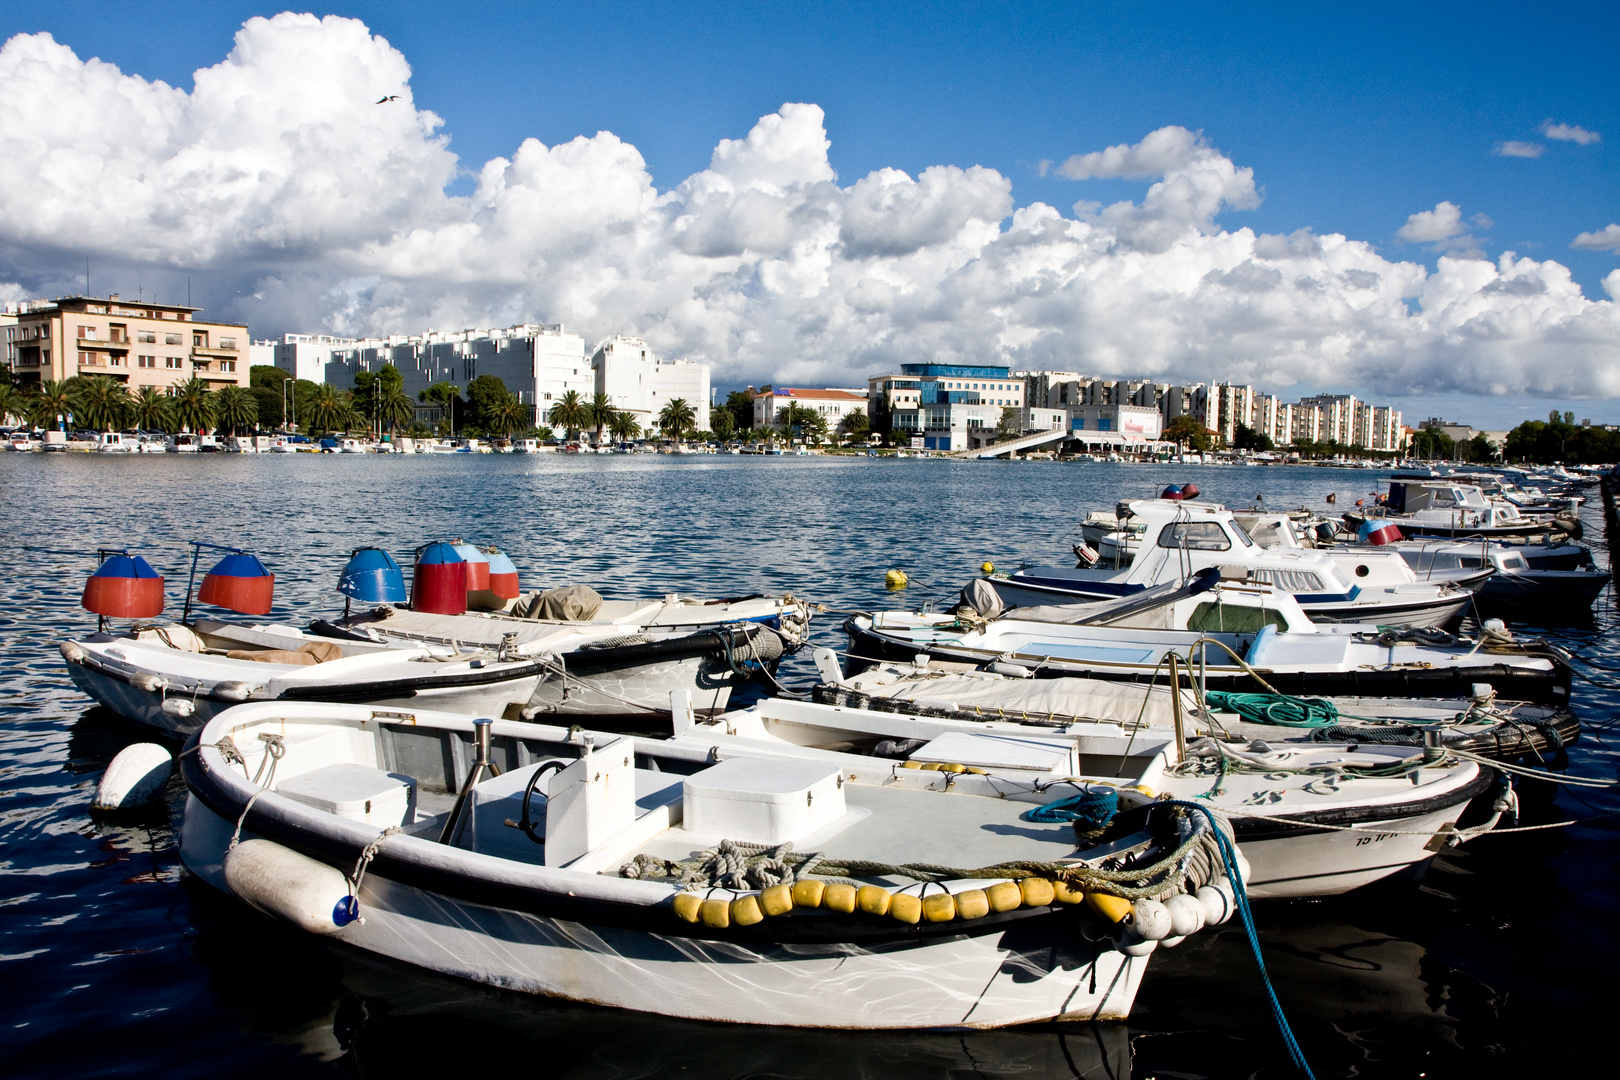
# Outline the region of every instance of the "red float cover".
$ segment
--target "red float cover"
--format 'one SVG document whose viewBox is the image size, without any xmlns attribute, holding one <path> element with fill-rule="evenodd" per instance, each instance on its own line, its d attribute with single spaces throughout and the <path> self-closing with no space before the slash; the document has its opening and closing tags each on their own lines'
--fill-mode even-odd
<svg viewBox="0 0 1620 1080">
<path fill-rule="evenodd" d="M 517 572 L 511 573 L 488 573 L 488 590 L 498 597 L 504 600 L 514 599 L 520 595 L 520 590 Z"/>
<path fill-rule="evenodd" d="M 1402 535 L 1398 527 L 1391 522 L 1374 528 L 1369 531 L 1368 538 L 1369 543 L 1374 546 L 1382 546 L 1402 539 Z"/>
<path fill-rule="evenodd" d="M 99 615 L 116 618 L 151 618 L 161 615 L 164 605 L 164 577 L 104 577 L 96 576 L 88 579 L 81 601 L 83 608 Z"/>
<path fill-rule="evenodd" d="M 272 608 L 274 575 L 255 577 L 242 577 L 211 574 L 206 576 L 198 593 L 198 602 L 224 608 L 245 614 L 258 615 L 268 614 Z"/>
<path fill-rule="evenodd" d="M 413 571 L 411 606 L 414 611 L 442 614 L 463 614 L 467 609 L 467 562 L 418 564 Z"/>
</svg>

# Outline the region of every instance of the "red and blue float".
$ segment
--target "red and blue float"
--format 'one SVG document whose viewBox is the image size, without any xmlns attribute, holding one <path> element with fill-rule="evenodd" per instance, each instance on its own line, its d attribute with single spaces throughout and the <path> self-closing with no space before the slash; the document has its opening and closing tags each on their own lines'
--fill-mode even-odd
<svg viewBox="0 0 1620 1080">
<path fill-rule="evenodd" d="M 1181 500 L 1185 497 L 1183 493 L 1183 488 L 1178 485 L 1168 485 L 1161 493 L 1159 498 L 1163 500 Z"/>
<path fill-rule="evenodd" d="M 270 613 L 273 601 L 274 577 L 254 554 L 234 550 L 217 563 L 206 575 L 197 594 L 197 602 L 251 615 L 263 615 Z"/>
<path fill-rule="evenodd" d="M 99 568 L 87 581 L 81 601 L 83 607 L 103 618 L 152 618 L 161 614 L 164 606 L 164 579 L 143 558 L 120 551 L 107 553 Z"/>
<path fill-rule="evenodd" d="M 419 549 L 413 573 L 411 607 L 415 611 L 442 614 L 463 614 L 467 609 L 467 564 L 455 546 L 449 543 L 434 542 Z"/>
<path fill-rule="evenodd" d="M 458 540 L 452 544 L 456 552 L 461 556 L 467 567 L 467 588 L 469 592 L 486 591 L 490 589 L 490 565 L 487 556 L 475 545 Z"/>
<path fill-rule="evenodd" d="M 521 593 L 517 568 L 507 555 L 497 549 L 492 548 L 487 552 L 489 581 L 489 590 L 504 601 L 517 598 Z"/>
<path fill-rule="evenodd" d="M 1382 546 L 1404 539 L 1396 524 L 1387 520 L 1367 519 L 1362 521 L 1357 530 L 1358 540 L 1373 546 Z"/>
</svg>

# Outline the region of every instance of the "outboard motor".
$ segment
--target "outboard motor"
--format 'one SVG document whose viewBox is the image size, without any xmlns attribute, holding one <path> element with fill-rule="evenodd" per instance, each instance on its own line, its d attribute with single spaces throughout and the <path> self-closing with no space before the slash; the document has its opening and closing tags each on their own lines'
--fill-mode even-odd
<svg viewBox="0 0 1620 1080">
<path fill-rule="evenodd" d="M 467 564 L 454 546 L 448 543 L 436 542 L 423 547 L 418 552 L 413 574 L 411 606 L 414 611 L 442 614 L 464 614 L 467 608 Z"/>
<path fill-rule="evenodd" d="M 402 569 L 389 553 L 379 548 L 368 547 L 355 550 L 340 576 L 337 591 L 351 600 L 379 604 L 403 604 L 407 598 Z"/>
<path fill-rule="evenodd" d="M 244 614 L 261 615 L 270 613 L 273 599 L 274 577 L 254 554 L 243 552 L 232 552 L 219 561 L 206 575 L 197 595 L 198 602 L 221 607 Z"/>
<path fill-rule="evenodd" d="M 82 606 L 102 618 L 151 618 L 161 615 L 164 605 L 164 579 L 143 558 L 119 551 L 105 553 L 107 557 L 87 582 L 81 598 Z"/>
</svg>

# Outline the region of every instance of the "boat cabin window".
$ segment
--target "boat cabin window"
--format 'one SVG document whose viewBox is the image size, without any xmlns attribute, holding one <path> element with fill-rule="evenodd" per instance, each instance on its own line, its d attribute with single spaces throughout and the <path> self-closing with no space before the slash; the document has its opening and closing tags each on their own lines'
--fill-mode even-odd
<svg viewBox="0 0 1620 1080">
<path fill-rule="evenodd" d="M 1257 569 L 1252 572 L 1255 580 L 1269 583 L 1279 590 L 1291 593 L 1315 593 L 1325 591 L 1323 579 L 1316 572 L 1284 569 Z"/>
<path fill-rule="evenodd" d="M 1218 523 L 1211 522 L 1177 522 L 1166 526 L 1159 534 L 1157 545 L 1162 548 L 1208 551 L 1222 551 L 1231 549 L 1231 542 Z"/>
<path fill-rule="evenodd" d="M 1189 617 L 1187 627 L 1189 631 L 1202 632 L 1255 633 L 1267 625 L 1275 626 L 1279 631 L 1286 631 L 1289 627 L 1282 613 L 1273 609 L 1224 604 L 1217 602 L 1207 602 L 1198 605 Z"/>
<path fill-rule="evenodd" d="M 1230 524 L 1231 530 L 1240 542 L 1246 546 L 1251 547 L 1255 546 L 1255 542 L 1241 524 L 1234 519 Z"/>
<path fill-rule="evenodd" d="M 1517 554 L 1505 555 L 1501 558 L 1501 567 L 1506 568 L 1522 569 L 1527 568 L 1527 563 L 1523 555 Z"/>
</svg>

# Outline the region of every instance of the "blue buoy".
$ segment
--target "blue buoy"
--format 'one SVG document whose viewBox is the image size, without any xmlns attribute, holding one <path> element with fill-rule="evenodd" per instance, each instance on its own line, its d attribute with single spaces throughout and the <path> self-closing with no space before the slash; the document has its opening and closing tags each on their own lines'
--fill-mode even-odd
<svg viewBox="0 0 1620 1080">
<path fill-rule="evenodd" d="M 385 550 L 369 547 L 356 550 L 342 572 L 337 590 L 341 595 L 366 603 L 405 603 L 406 595 L 402 568 Z"/>
</svg>

